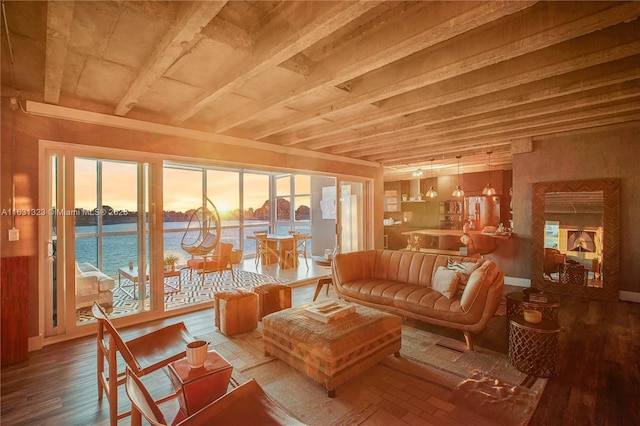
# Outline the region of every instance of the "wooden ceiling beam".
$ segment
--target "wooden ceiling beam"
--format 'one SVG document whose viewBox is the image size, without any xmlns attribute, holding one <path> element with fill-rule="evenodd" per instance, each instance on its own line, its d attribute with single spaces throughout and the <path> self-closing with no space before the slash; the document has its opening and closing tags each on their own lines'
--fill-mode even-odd
<svg viewBox="0 0 640 426">
<path fill-rule="evenodd" d="M 529 105 L 503 105 L 501 109 L 490 103 L 485 104 L 478 108 L 468 108 L 465 104 L 433 109 L 430 116 L 416 121 L 407 126 L 387 128 L 376 128 L 366 135 L 357 136 L 352 133 L 336 143 L 333 152 L 338 153 L 348 152 L 362 146 L 371 147 L 378 144 L 385 144 L 389 137 L 394 140 L 407 136 L 411 138 L 422 135 L 426 137 L 449 132 L 452 128 L 458 130 L 475 129 L 479 127 L 503 123 L 508 123 L 524 119 L 534 119 L 548 114 L 588 107 L 636 97 L 640 95 L 640 70 L 638 70 L 635 80 L 589 90 L 585 90 L 576 95 L 541 100 Z M 311 149 L 327 148 L 326 142 L 306 147 Z"/>
<path fill-rule="evenodd" d="M 385 100 L 377 111 L 357 114 L 345 119 L 306 127 L 302 130 L 292 131 L 272 136 L 263 141 L 285 145 L 295 145 L 324 135 L 328 136 L 357 131 L 365 132 L 374 125 L 403 118 L 415 113 L 450 104 L 485 98 L 491 94 L 511 89 L 520 90 L 536 85 L 547 86 L 549 92 L 569 93 L 606 84 L 607 72 L 614 82 L 627 81 L 637 77 L 640 48 L 640 42 L 631 40 L 625 44 L 626 37 L 611 38 L 606 46 L 595 42 L 596 35 L 588 35 L 579 40 L 566 42 L 548 49 L 441 82 Z M 529 68 L 525 74 L 521 70 L 526 68 L 526 64 L 546 64 L 534 69 Z M 551 58 L 552 63 L 548 64 L 544 61 L 544 57 Z M 555 90 L 552 85 L 554 81 L 558 81 L 558 86 Z M 534 97 L 547 96 L 543 93 L 539 93 Z M 600 80 L 596 76 L 602 76 Z"/>
<path fill-rule="evenodd" d="M 371 104 L 426 86 L 525 55 L 623 22 L 636 19 L 640 14 L 640 3 L 625 3 L 621 4 L 591 3 L 543 2 L 533 7 L 522 20 L 518 14 L 502 25 L 493 26 L 482 32 L 475 32 L 425 50 L 400 63 L 390 65 L 361 76 L 351 81 L 353 90 L 349 98 L 307 111 L 292 114 L 281 122 L 281 129 L 292 127 L 313 119 L 329 116 L 339 110 L 353 107 L 360 104 Z M 524 18 L 528 24 L 523 26 Z"/>
<path fill-rule="evenodd" d="M 328 153 L 358 157 L 376 154 L 384 154 L 390 151 L 389 144 L 398 145 L 411 149 L 418 148 L 421 144 L 439 141 L 445 143 L 458 143 L 465 140 L 477 141 L 484 137 L 500 138 L 530 137 L 547 132 L 543 129 L 558 124 L 580 120 L 596 121 L 602 116 L 607 116 L 613 113 L 625 114 L 640 106 L 639 98 L 635 98 L 626 102 L 610 103 L 589 108 L 582 108 L 548 114 L 544 119 L 534 120 L 523 119 L 498 123 L 491 125 L 479 126 L 464 130 L 452 130 L 428 134 L 422 134 L 398 136 L 394 135 L 380 140 L 373 144 L 362 143 L 352 149 L 327 149 L 322 151 Z M 598 123 L 594 125 L 602 125 Z M 586 127 L 594 127 L 590 125 Z"/>
<path fill-rule="evenodd" d="M 151 56 L 136 76 L 125 95 L 121 100 L 115 110 L 115 115 L 122 116 L 126 115 L 157 80 L 161 78 L 168 69 L 183 52 L 184 46 L 190 42 L 219 12 L 225 5 L 227 1 L 199 1 L 191 3 L 178 20 L 169 30 L 158 45 Z"/>
<path fill-rule="evenodd" d="M 495 128 L 484 132 L 468 132 L 464 135 L 450 136 L 443 135 L 437 139 L 433 139 L 428 142 L 424 139 L 410 143 L 394 144 L 403 148 L 383 151 L 379 154 L 372 154 L 371 150 L 364 149 L 360 152 L 350 152 L 347 157 L 369 161 L 382 162 L 386 164 L 401 164 L 407 161 L 407 158 L 413 158 L 417 161 L 423 161 L 431 151 L 429 147 L 432 142 L 446 143 L 455 148 L 448 151 L 456 150 L 459 145 L 466 142 L 480 143 L 484 142 L 488 144 L 525 137 L 529 137 L 533 134 L 539 136 L 549 134 L 559 134 L 576 131 L 583 131 L 590 128 L 596 128 L 640 120 L 640 113 L 637 108 L 640 104 L 637 100 L 633 105 L 625 104 L 618 108 L 609 109 L 610 107 L 597 108 L 592 112 L 584 111 L 578 114 L 573 114 L 563 118 L 559 117 L 554 123 L 547 123 L 539 122 L 533 131 L 531 127 L 523 128 L 519 126 L 503 126 L 499 129 Z"/>
<path fill-rule="evenodd" d="M 378 5 L 379 1 L 350 1 L 346 2 L 284 2 L 279 13 L 272 15 L 272 19 L 260 30 L 253 43 L 254 47 L 252 54 L 244 63 L 236 67 L 227 75 L 222 76 L 215 85 L 207 88 L 204 93 L 185 106 L 184 110 L 173 119 L 173 123 L 181 123 L 197 113 L 224 94 L 230 93 L 269 68 L 275 67 L 299 53 L 310 46 Z"/>
<path fill-rule="evenodd" d="M 328 87 L 336 86 L 360 75 L 399 60 L 419 51 L 447 40 L 472 29 L 479 25 L 487 24 L 505 16 L 530 7 L 534 2 L 451 2 L 415 3 L 408 13 L 400 13 L 392 17 L 382 16 L 380 25 L 372 25 L 368 33 L 360 34 L 357 40 L 345 42 L 338 51 L 315 64 L 315 70 L 305 82 L 289 91 L 281 93 L 219 120 L 215 125 L 215 130 L 222 132 L 249 121 L 265 110 L 284 106 L 317 90 L 324 90 Z M 269 128 L 252 136 L 257 139 L 277 131 Z"/>
<path fill-rule="evenodd" d="M 59 104 L 63 76 L 67 53 L 67 46 L 70 38 L 75 5 L 75 1 L 55 2 L 50 2 L 47 2 L 47 18 L 46 55 L 44 77 L 44 101 L 48 103 L 55 104 Z"/>
</svg>

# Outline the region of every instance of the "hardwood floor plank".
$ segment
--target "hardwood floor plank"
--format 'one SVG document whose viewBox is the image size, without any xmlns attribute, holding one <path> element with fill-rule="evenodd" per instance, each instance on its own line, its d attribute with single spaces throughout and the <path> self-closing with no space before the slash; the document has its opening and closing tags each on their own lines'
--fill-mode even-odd
<svg viewBox="0 0 640 426">
<path fill-rule="evenodd" d="M 561 296 L 558 316 L 562 330 L 559 336 L 560 351 L 559 376 L 550 379 L 530 422 L 531 426 L 575 424 L 584 425 L 640 425 L 640 401 L 638 394 L 640 381 L 640 304 L 625 302 L 605 302 L 575 297 Z M 29 360 L 2 368 L 0 419 L 2 425 L 108 425 L 108 404 L 106 399 L 99 404 L 96 381 L 95 336 L 88 336 L 50 345 L 29 354 Z M 215 340 L 212 309 L 208 308 L 178 317 L 161 319 L 121 330 L 126 339 L 160 326 L 183 320 L 195 336 L 207 334 Z M 507 353 L 504 317 L 495 317 L 488 332 L 477 335 L 476 343 L 481 347 Z M 432 417 L 415 424 L 458 424 L 466 418 L 462 412 L 450 413 L 442 407 L 434 405 Z M 397 394 L 381 388 L 380 394 L 371 393 L 371 398 L 384 398 L 392 405 L 397 402 L 401 408 L 393 407 L 392 411 L 410 423 L 418 421 L 417 416 L 404 407 Z M 234 345 L 222 346 L 223 355 L 239 369 L 263 356 L 261 345 L 256 343 L 255 353 L 246 355 L 254 359 L 243 359 L 234 353 Z M 164 395 L 173 389 L 164 371 L 159 371 L 143 378 L 155 394 Z M 312 279 L 310 284 L 294 288 L 292 292 L 292 305 L 297 306 L 312 300 L 316 284 Z M 433 327 L 423 324 L 423 328 L 463 341 L 463 335 L 456 330 Z M 172 401 L 162 406 L 169 419 L 177 412 L 177 401 Z M 130 406 L 123 387 L 119 395 L 119 405 L 122 411 Z M 335 290 L 331 286 L 329 296 L 335 298 Z M 504 292 L 521 290 L 518 288 L 508 288 Z M 323 290 L 319 298 L 327 298 Z M 129 424 L 127 418 L 119 424 Z"/>
</svg>

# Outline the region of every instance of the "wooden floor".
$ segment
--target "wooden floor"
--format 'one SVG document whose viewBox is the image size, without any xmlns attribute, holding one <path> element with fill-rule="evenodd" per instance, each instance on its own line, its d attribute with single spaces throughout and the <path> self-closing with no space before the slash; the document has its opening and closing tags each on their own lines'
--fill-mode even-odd
<svg viewBox="0 0 640 426">
<path fill-rule="evenodd" d="M 563 329 L 560 336 L 561 352 L 559 377 L 550 379 L 530 425 L 636 425 L 640 424 L 640 315 L 640 304 L 621 302 L 605 302 L 573 297 L 562 296 L 559 321 Z M 1 378 L 1 401 L 0 424 L 5 425 L 94 425 L 108 423 L 108 403 L 99 405 L 97 401 L 95 370 L 95 341 L 93 337 L 85 337 L 48 346 L 30 354 L 28 361 L 3 368 Z M 122 330 L 125 338 L 159 326 L 183 320 L 194 335 L 210 332 L 214 315 L 211 308 L 179 317 L 160 320 Z M 505 350 L 504 337 L 486 333 L 478 336 L 475 344 L 496 350 Z M 293 288 L 293 304 L 298 305 L 311 301 L 315 288 L 313 284 Z M 462 334 L 450 329 L 439 329 L 443 334 L 455 336 L 463 341 Z M 517 287 L 505 291 L 520 291 Z M 119 424 L 129 424 L 126 420 Z M 326 297 L 323 290 L 321 297 Z"/>
</svg>

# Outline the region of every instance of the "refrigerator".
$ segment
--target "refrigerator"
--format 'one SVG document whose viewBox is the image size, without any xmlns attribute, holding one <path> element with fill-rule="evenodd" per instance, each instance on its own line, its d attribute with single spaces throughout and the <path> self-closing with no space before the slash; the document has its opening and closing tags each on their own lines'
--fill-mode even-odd
<svg viewBox="0 0 640 426">
<path fill-rule="evenodd" d="M 487 226 L 493 226 L 497 228 L 500 223 L 500 195 L 486 196 L 482 196 L 477 196 L 465 197 L 465 204 L 466 220 L 471 230 L 481 231 Z"/>
</svg>

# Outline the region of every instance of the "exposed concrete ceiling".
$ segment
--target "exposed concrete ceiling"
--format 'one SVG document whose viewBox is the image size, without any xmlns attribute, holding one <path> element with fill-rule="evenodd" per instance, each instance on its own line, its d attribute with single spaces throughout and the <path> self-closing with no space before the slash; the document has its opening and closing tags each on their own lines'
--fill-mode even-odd
<svg viewBox="0 0 640 426">
<path fill-rule="evenodd" d="M 510 168 L 513 152 L 527 150 L 536 138 L 569 132 L 580 132 L 637 122 L 640 118 L 640 2 L 497 1 L 493 2 L 309 1 L 161 1 L 5 1 L 10 45 L 2 23 L 2 96 L 14 96 L 18 89 L 22 99 L 168 124 L 278 145 L 383 163 L 386 175 L 404 175 L 418 168 L 429 169 L 432 157 L 434 174 L 455 172 L 456 156 L 461 154 L 460 171 L 486 170 L 489 150 L 493 168 Z"/>
</svg>

